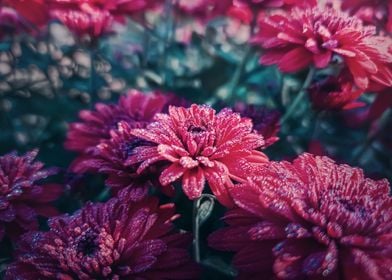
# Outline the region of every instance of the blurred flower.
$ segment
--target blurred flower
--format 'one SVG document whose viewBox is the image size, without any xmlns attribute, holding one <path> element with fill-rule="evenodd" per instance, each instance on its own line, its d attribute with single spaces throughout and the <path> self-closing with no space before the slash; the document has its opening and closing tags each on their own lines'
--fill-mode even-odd
<svg viewBox="0 0 392 280">
<path fill-rule="evenodd" d="M 93 148 L 90 155 L 84 157 L 80 157 L 72 166 L 72 171 L 79 173 L 83 173 L 87 172 L 92 173 L 98 172 L 108 175 L 106 182 L 105 180 L 106 185 L 112 188 L 115 193 L 124 188 L 129 187 L 137 192 L 142 192 L 146 193 L 146 188 L 151 185 L 154 186 L 160 186 L 158 180 L 160 169 L 152 167 L 140 174 L 136 172 L 138 166 L 134 164 L 128 165 L 127 161 L 134 153 L 135 148 L 141 146 L 155 145 L 154 143 L 150 143 L 133 136 L 130 131 L 138 124 L 131 126 L 128 122 L 121 121 L 118 125 L 118 129 L 114 129 L 110 131 L 111 138 L 106 140 L 102 140 L 100 144 Z M 166 193 L 170 193 L 170 186 Z"/>
<path fill-rule="evenodd" d="M 392 200 L 389 194 L 389 185 L 387 180 L 374 181 L 364 177 L 362 170 L 345 165 L 338 165 L 328 158 L 304 154 L 292 163 L 284 162 L 272 162 L 256 178 L 231 190 L 234 201 L 239 208 L 231 210 L 224 217 L 229 226 L 214 233 L 209 238 L 209 243 L 212 247 L 222 250 L 235 251 L 234 263 L 243 279 L 253 279 L 261 274 L 265 278 L 296 279 L 391 279 L 392 247 Z"/>
<path fill-rule="evenodd" d="M 16 10 L 20 15 L 31 23 L 37 26 L 41 26 L 47 24 L 49 17 L 48 10 L 46 4 L 44 0 L 3 0 L 1 4 L 12 8 Z"/>
<path fill-rule="evenodd" d="M 0 39 L 8 35 L 11 35 L 30 29 L 17 12 L 17 11 L 11 8 L 5 7 L 0 7 Z"/>
<path fill-rule="evenodd" d="M 158 92 L 146 94 L 132 89 L 128 94 L 120 97 L 118 104 L 108 104 L 99 103 L 95 105 L 95 111 L 82 110 L 78 115 L 83 122 L 72 123 L 69 128 L 65 145 L 67 149 L 83 153 L 88 152 L 103 140 L 110 139 L 110 130 L 117 128 L 117 124 L 121 121 L 126 121 L 132 126 L 146 126 L 153 118 L 155 114 L 162 111 L 171 99 Z"/>
<path fill-rule="evenodd" d="M 12 238 L 16 238 L 22 233 L 31 230 L 36 230 L 38 227 L 38 216 L 42 216 L 46 217 L 57 214 L 57 210 L 49 204 L 58 198 L 62 191 L 60 185 L 50 184 L 45 184 L 38 182 L 56 173 L 55 169 L 44 169 L 42 162 L 34 161 L 38 151 L 34 150 L 22 156 L 18 156 L 15 152 L 0 156 L 0 242 L 5 234 Z"/>
<path fill-rule="evenodd" d="M 106 35 L 112 32 L 112 26 L 114 19 L 112 15 L 106 10 L 102 10 L 87 6 L 84 6 L 88 8 L 80 10 L 69 10 L 57 9 L 51 11 L 51 16 L 57 19 L 70 29 L 73 32 L 78 36 L 82 36 L 87 35 L 93 38 L 97 38 L 101 36 Z"/>
<path fill-rule="evenodd" d="M 346 78 L 344 74 L 338 77 L 330 76 L 323 80 L 316 82 L 312 84 L 308 91 L 313 107 L 317 110 L 346 110 L 364 106 L 365 104 L 362 102 L 357 101 L 357 99 L 363 92 L 363 90 L 356 88 L 352 81 Z"/>
<path fill-rule="evenodd" d="M 169 114 L 157 114 L 154 122 L 148 125 L 146 129 L 133 129 L 132 134 L 140 138 L 158 145 L 152 146 L 138 147 L 134 149 L 134 155 L 129 159 L 129 164 L 141 163 L 138 172 L 142 172 L 153 163 L 164 161 L 171 163 L 161 174 L 159 180 L 163 186 L 169 185 L 182 177 L 182 185 L 184 193 L 191 199 L 197 199 L 202 193 L 206 180 L 219 201 L 226 206 L 232 206 L 232 201 L 227 190 L 235 181 L 242 181 L 259 164 L 268 161 L 266 155 L 256 150 L 265 144 L 262 136 L 252 132 L 253 126 L 250 119 L 240 117 L 240 115 L 226 109 L 217 114 L 212 108 L 193 104 L 189 109 L 178 107 L 169 107 Z"/>
<path fill-rule="evenodd" d="M 225 16 L 228 10 L 232 4 L 232 0 L 179 0 L 176 6 L 181 13 L 188 14 L 200 20 L 207 20 L 219 16 Z"/>
<path fill-rule="evenodd" d="M 366 23 L 378 26 L 385 29 L 387 32 L 392 33 L 392 1 L 388 0 L 346 0 L 342 2 L 342 9 L 347 10 L 353 15 L 357 16 Z"/>
<path fill-rule="evenodd" d="M 66 279 L 197 279 L 197 268 L 188 254 L 187 248 L 191 240 L 187 234 L 177 232 L 172 222 L 177 218 L 173 204 L 158 206 L 158 199 L 150 198 L 138 201 L 126 190 L 120 192 L 118 198 L 114 198 L 105 203 L 89 204 L 71 216 L 66 215 L 49 219 L 49 232 L 34 232 L 24 235 L 19 244 L 19 250 L 15 262 L 8 266 L 5 279 L 53 279 L 57 278 Z"/>
<path fill-rule="evenodd" d="M 264 8 L 278 8 L 286 6 L 295 7 L 313 7 L 317 5 L 317 1 L 315 0 L 233 0 L 233 5 L 239 7 L 243 6 L 247 6 L 251 8 L 251 9 Z"/>
<path fill-rule="evenodd" d="M 280 113 L 276 110 L 271 110 L 264 107 L 259 106 L 249 105 L 243 103 L 237 102 L 234 107 L 234 112 L 240 113 L 241 116 L 246 117 L 251 119 L 253 123 L 253 127 L 256 132 L 263 136 L 265 143 L 265 148 L 273 144 L 279 140 L 278 134 L 280 127 Z"/>
<path fill-rule="evenodd" d="M 369 27 L 364 27 L 361 21 L 355 18 L 347 16 L 332 9 L 295 9 L 290 13 L 275 14 L 269 17 L 260 19 L 260 30 L 253 40 L 266 50 L 259 61 L 263 64 L 268 65 L 277 64 L 280 70 L 284 72 L 297 72 L 313 64 L 318 68 L 324 68 L 330 65 L 333 55 L 340 56 L 352 75 L 357 86 L 362 89 L 366 89 L 371 81 L 387 87 L 392 86 L 392 54 L 388 52 L 389 43 L 386 38 L 374 35 L 376 29 Z"/>
</svg>

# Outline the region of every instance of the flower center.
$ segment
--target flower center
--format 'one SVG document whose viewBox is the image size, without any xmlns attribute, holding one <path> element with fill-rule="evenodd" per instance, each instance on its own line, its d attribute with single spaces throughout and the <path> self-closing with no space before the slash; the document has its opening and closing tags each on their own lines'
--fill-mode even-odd
<svg viewBox="0 0 392 280">
<path fill-rule="evenodd" d="M 77 250 L 85 256 L 90 256 L 97 252 L 99 248 L 97 240 L 97 235 L 93 233 L 89 232 L 87 233 L 81 237 L 77 245 Z"/>
<path fill-rule="evenodd" d="M 200 134 L 208 130 L 204 127 L 200 126 L 190 125 L 187 130 L 189 132 L 193 134 Z"/>
</svg>

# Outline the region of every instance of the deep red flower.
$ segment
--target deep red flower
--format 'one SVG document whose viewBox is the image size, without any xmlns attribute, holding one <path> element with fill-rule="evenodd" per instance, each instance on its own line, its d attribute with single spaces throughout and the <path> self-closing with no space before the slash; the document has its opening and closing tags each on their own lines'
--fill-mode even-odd
<svg viewBox="0 0 392 280">
<path fill-rule="evenodd" d="M 329 158 L 304 154 L 293 162 L 272 162 L 260 173 L 260 177 L 255 177 L 247 183 L 233 188 L 231 193 L 238 208 L 230 211 L 226 214 L 225 219 L 229 226 L 214 233 L 209 238 L 209 243 L 212 247 L 222 250 L 235 251 L 234 264 L 239 270 L 241 279 L 258 279 L 262 274 L 266 280 L 272 277 L 282 279 L 392 279 L 391 267 L 392 263 L 392 200 L 389 194 L 390 190 L 387 180 L 374 181 L 364 177 L 362 170 L 345 165 L 338 165 Z"/>
<path fill-rule="evenodd" d="M 26 23 L 21 17 L 16 10 L 13 9 L 8 7 L 0 7 L 0 39 L 7 36 L 16 34 L 20 32 L 30 30 L 29 26 Z"/>
<path fill-rule="evenodd" d="M 250 119 L 240 117 L 240 115 L 226 109 L 217 114 L 212 108 L 193 104 L 189 109 L 178 107 L 169 106 L 169 114 L 157 114 L 154 122 L 148 125 L 146 129 L 133 129 L 132 134 L 142 139 L 157 144 L 154 146 L 138 147 L 134 149 L 135 155 L 130 158 L 129 164 L 141 163 L 138 172 L 142 172 L 153 163 L 160 162 L 167 162 L 171 165 L 163 171 L 159 179 L 163 186 L 168 185 L 181 178 L 184 193 L 192 200 L 200 197 L 206 181 L 220 202 L 226 206 L 232 206 L 232 201 L 228 193 L 227 188 L 233 185 L 233 181 L 242 181 L 254 166 L 267 161 L 267 157 L 263 153 L 256 150 L 265 144 L 262 136 L 252 132 L 253 126 Z"/>
<path fill-rule="evenodd" d="M 188 254 L 187 248 L 191 240 L 189 234 L 176 232 L 172 221 L 177 218 L 173 204 L 158 205 L 158 199 L 150 198 L 138 201 L 125 190 L 120 192 L 118 198 L 114 198 L 105 203 L 89 204 L 71 216 L 66 215 L 49 220 L 50 231 L 46 232 L 34 232 L 24 235 L 21 240 L 15 262 L 9 265 L 5 279 L 197 279 L 198 270 Z"/>
<path fill-rule="evenodd" d="M 387 87 L 392 87 L 392 54 L 388 52 L 389 43 L 387 38 L 375 36 L 375 29 L 371 27 L 364 27 L 361 21 L 353 17 L 349 17 L 330 8 L 324 9 L 313 8 L 304 10 L 294 9 L 289 13 L 275 14 L 260 20 L 260 30 L 253 41 L 266 49 L 259 62 L 268 65 L 277 64 L 280 70 L 284 72 L 296 72 L 314 64 L 316 68 L 324 68 L 330 65 L 333 56 L 340 56 L 352 75 L 356 84 L 359 88 L 366 89 L 371 81 Z"/>
<path fill-rule="evenodd" d="M 36 150 L 19 157 L 15 152 L 0 156 L 0 242 L 5 234 L 12 238 L 16 238 L 22 233 L 31 230 L 36 230 L 38 227 L 38 216 L 48 217 L 57 214 L 56 210 L 50 203 L 57 199 L 61 193 L 61 187 L 58 185 L 41 183 L 40 181 L 56 173 L 56 169 L 44 169 L 42 162 L 34 161 L 38 151 Z"/>
<path fill-rule="evenodd" d="M 66 9 L 68 10 L 61 9 L 51 10 L 51 16 L 56 19 L 57 19 L 66 26 L 75 34 L 80 37 L 86 35 L 90 36 L 92 38 L 97 38 L 108 34 L 112 32 L 112 26 L 114 22 L 114 18 L 108 11 L 104 10 L 97 9 L 93 7 L 87 5 L 80 9 Z"/>
<path fill-rule="evenodd" d="M 126 121 L 132 126 L 138 126 L 142 125 L 146 126 L 153 118 L 155 114 L 162 111 L 171 99 L 158 92 L 147 94 L 133 90 L 126 95 L 120 97 L 118 104 L 108 104 L 99 103 L 95 105 L 95 111 L 82 110 L 78 115 L 83 122 L 72 123 L 69 128 L 65 145 L 67 149 L 83 153 L 88 152 L 103 140 L 110 139 L 110 130 L 117 128 L 117 124 L 121 121 Z"/>
<path fill-rule="evenodd" d="M 27 20 L 32 24 L 39 26 L 45 25 L 49 19 L 49 15 L 48 10 L 46 4 L 44 0 L 3 0 L 1 4 L 5 5 L 14 9 Z"/>
<path fill-rule="evenodd" d="M 317 110 L 344 110 L 357 108 L 365 105 L 363 102 L 357 101 L 358 97 L 363 93 L 363 90 L 356 88 L 352 81 L 348 80 L 346 77 L 342 76 L 337 77 L 333 76 L 329 76 L 329 77 L 321 81 L 312 84 L 308 91 L 313 107 Z"/>
<path fill-rule="evenodd" d="M 156 145 L 136 137 L 131 134 L 131 130 L 136 127 L 122 120 L 118 125 L 118 129 L 114 129 L 110 131 L 111 138 L 103 141 L 91 150 L 91 152 L 88 156 L 82 157 L 73 164 L 72 171 L 78 173 L 102 173 L 108 176 L 105 182 L 107 186 L 111 187 L 115 193 L 124 188 L 128 187 L 133 189 L 137 192 L 143 191 L 149 186 L 160 186 L 158 180 L 160 168 L 152 167 L 140 174 L 136 172 L 138 167 L 136 164 L 128 164 L 127 161 L 134 153 L 135 148 L 141 146 Z M 171 187 L 167 188 L 165 193 L 171 193 Z"/>
<path fill-rule="evenodd" d="M 240 113 L 241 116 L 249 118 L 252 120 L 254 130 L 264 137 L 265 143 L 265 148 L 273 144 L 279 140 L 278 134 L 280 127 L 280 113 L 276 110 L 271 110 L 264 107 L 244 104 L 245 103 L 236 103 L 234 107 L 234 112 Z"/>
<path fill-rule="evenodd" d="M 388 0 L 343 0 L 342 3 L 342 9 L 350 12 L 350 14 L 355 15 L 361 19 L 366 23 L 375 25 L 385 29 L 388 32 L 392 33 L 392 1 Z"/>
</svg>

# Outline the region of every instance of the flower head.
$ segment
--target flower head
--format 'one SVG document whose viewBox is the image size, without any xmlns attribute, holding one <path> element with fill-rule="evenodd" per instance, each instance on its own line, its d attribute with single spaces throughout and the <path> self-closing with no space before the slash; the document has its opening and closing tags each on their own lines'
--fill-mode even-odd
<svg viewBox="0 0 392 280">
<path fill-rule="evenodd" d="M 138 172 L 142 172 L 153 163 L 160 162 L 166 162 L 170 164 L 161 174 L 159 179 L 163 187 L 182 178 L 182 187 L 188 198 L 193 199 L 200 197 L 206 181 L 221 203 L 227 206 L 233 205 L 228 193 L 227 188 L 233 184 L 232 180 L 241 182 L 257 164 L 266 162 L 267 158 L 263 153 L 256 150 L 265 144 L 262 136 L 252 132 L 253 126 L 250 119 L 242 118 L 238 114 L 226 109 L 217 114 L 212 108 L 193 104 L 190 108 L 174 107 L 169 107 L 169 114 L 157 114 L 154 122 L 148 125 L 146 129 L 133 129 L 132 134 L 142 139 L 157 144 L 154 146 L 138 147 L 134 149 L 135 155 L 129 159 L 129 164 L 141 163 Z"/>
<path fill-rule="evenodd" d="M 284 72 L 296 72 L 313 64 L 318 68 L 324 68 L 330 65 L 333 56 L 341 57 L 345 66 L 349 69 L 357 86 L 362 89 L 366 89 L 372 82 L 388 87 L 392 86 L 392 54 L 388 52 L 389 43 L 387 38 L 375 36 L 375 29 L 371 27 L 364 27 L 361 21 L 355 18 L 347 16 L 332 9 L 294 9 L 288 14 L 276 14 L 260 20 L 260 30 L 254 38 L 254 42 L 261 45 L 265 50 L 260 62 L 267 65 L 277 64 L 280 70 Z"/>
<path fill-rule="evenodd" d="M 49 204 L 58 198 L 61 193 L 61 186 L 52 184 L 45 184 L 40 181 L 57 172 L 53 169 L 44 169 L 42 162 L 34 161 L 38 151 L 34 150 L 22 156 L 18 156 L 15 152 L 0 156 L 0 241 L 6 235 L 15 238 L 25 231 L 34 230 L 38 229 L 38 216 L 42 216 L 46 217 L 57 214 L 56 209 Z"/>
<path fill-rule="evenodd" d="M 65 145 L 67 149 L 79 152 L 85 153 L 93 148 L 103 140 L 110 139 L 110 130 L 117 128 L 117 124 L 121 121 L 126 121 L 129 125 L 134 127 L 145 126 L 152 120 L 155 114 L 162 111 L 167 105 L 168 99 L 162 94 L 158 93 L 146 94 L 133 90 L 126 95 L 121 97 L 118 103 L 110 105 L 99 103 L 95 105 L 95 111 L 82 110 L 79 115 L 82 122 L 72 123 L 69 128 Z"/>
<path fill-rule="evenodd" d="M 304 154 L 292 163 L 284 162 L 272 162 L 256 177 L 245 184 L 232 189 L 231 193 L 238 208 L 228 212 L 225 218 L 229 226 L 214 233 L 209 239 L 209 245 L 221 250 L 235 251 L 234 263 L 245 280 L 259 275 L 267 275 L 281 279 L 390 279 L 392 275 L 390 268 L 392 261 L 392 200 L 389 194 L 390 189 L 387 180 L 374 181 L 364 177 L 362 170 L 345 165 L 338 165 L 329 158 Z"/>
<path fill-rule="evenodd" d="M 22 31 L 29 30 L 29 28 L 25 22 L 23 20 L 16 10 L 13 9 L 8 7 L 0 7 L 0 39 L 8 35 L 12 35 L 18 33 Z"/>
<path fill-rule="evenodd" d="M 314 108 L 318 110 L 344 110 L 356 108 L 365 105 L 364 103 L 355 100 L 363 93 L 363 90 L 357 88 L 353 85 L 352 81 L 348 80 L 344 77 L 340 76 L 341 77 L 330 76 L 324 80 L 314 83 L 309 89 L 309 96 Z"/>
<path fill-rule="evenodd" d="M 24 235 L 20 241 L 18 254 L 15 262 L 8 266 L 5 279 L 139 279 L 197 279 L 197 268 L 188 254 L 187 247 L 191 240 L 187 234 L 176 231 L 172 222 L 176 217 L 173 204 L 158 205 L 158 200 L 154 198 L 136 200 L 124 189 L 118 196 L 105 203 L 89 204 L 71 216 L 67 215 L 49 219 L 49 232 L 34 232 Z"/>
<path fill-rule="evenodd" d="M 72 166 L 72 171 L 79 173 L 102 173 L 108 176 L 105 182 L 107 186 L 111 187 L 115 193 L 124 188 L 130 188 L 139 193 L 146 194 L 146 187 L 151 185 L 158 186 L 157 180 L 160 169 L 156 167 L 152 167 L 140 174 L 137 172 L 137 164 L 128 164 L 128 159 L 135 154 L 135 148 L 142 146 L 153 146 L 154 144 L 136 137 L 131 134 L 131 130 L 136 127 L 122 120 L 118 125 L 118 129 L 114 129 L 110 131 L 111 138 L 104 140 L 92 149 L 89 155 L 80 157 Z M 169 194 L 171 190 L 170 186 L 164 189 Z"/>
<path fill-rule="evenodd" d="M 269 146 L 273 144 L 279 140 L 278 134 L 280 127 L 280 113 L 275 110 L 271 110 L 264 107 L 257 106 L 251 105 L 247 105 L 243 103 L 236 103 L 234 107 L 234 112 L 240 113 L 241 116 L 249 118 L 252 120 L 254 130 L 264 137 L 265 143 L 265 147 Z"/>
</svg>

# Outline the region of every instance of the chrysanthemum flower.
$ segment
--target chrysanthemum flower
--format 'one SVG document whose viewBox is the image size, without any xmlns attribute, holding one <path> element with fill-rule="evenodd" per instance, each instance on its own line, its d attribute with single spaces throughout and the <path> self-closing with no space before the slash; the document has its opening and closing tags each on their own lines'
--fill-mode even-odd
<svg viewBox="0 0 392 280">
<path fill-rule="evenodd" d="M 242 181 L 252 170 L 254 166 L 267 161 L 267 156 L 256 150 L 265 144 L 262 136 L 252 132 L 253 128 L 252 121 L 226 109 L 217 114 L 212 108 L 193 104 L 189 109 L 178 107 L 169 106 L 169 114 L 157 114 L 154 122 L 148 125 L 146 129 L 133 129 L 132 134 L 142 139 L 157 144 L 154 146 L 138 147 L 134 149 L 134 155 L 129 159 L 128 164 L 141 163 L 138 172 L 140 173 L 154 163 L 163 161 L 171 164 L 161 173 L 159 180 L 164 187 L 182 178 L 182 187 L 185 194 L 191 199 L 199 198 L 207 181 L 212 191 L 221 203 L 227 206 L 232 206 L 232 201 L 226 188 L 233 185 L 233 181 Z"/>
<path fill-rule="evenodd" d="M 313 107 L 317 110 L 343 110 L 352 109 L 364 106 L 365 104 L 357 100 L 359 96 L 363 93 L 363 90 L 356 88 L 352 81 L 349 80 L 342 76 L 339 77 L 331 76 L 323 80 L 312 84 L 308 91 Z"/>
<path fill-rule="evenodd" d="M 132 126 L 146 126 L 153 118 L 155 114 L 162 111 L 167 105 L 168 99 L 162 94 L 158 93 L 146 94 L 134 90 L 125 95 L 120 97 L 118 104 L 113 104 L 109 105 L 101 103 L 95 104 L 95 111 L 82 110 L 78 115 L 83 122 L 72 123 L 69 128 L 65 145 L 67 149 L 79 152 L 86 153 L 98 144 L 103 140 L 110 139 L 110 130 L 117 128 L 117 124 L 121 121 L 126 121 Z"/>
<path fill-rule="evenodd" d="M 374 181 L 364 177 L 362 170 L 345 165 L 338 165 L 327 157 L 318 157 L 305 153 L 292 163 L 284 162 L 275 162 L 268 165 L 257 177 L 245 184 L 232 189 L 231 193 L 238 208 L 229 211 L 225 217 L 228 227 L 217 231 L 209 237 L 209 243 L 212 247 L 222 250 L 235 251 L 234 264 L 239 270 L 241 279 L 259 279 L 261 274 L 265 278 L 294 279 L 392 279 L 392 200 L 389 194 L 390 190 L 387 180 Z"/>
<path fill-rule="evenodd" d="M 244 104 L 245 103 L 236 103 L 233 109 L 235 112 L 240 113 L 241 117 L 246 117 L 251 119 L 253 123 L 254 130 L 264 137 L 265 143 L 265 148 L 273 144 L 279 140 L 278 134 L 280 127 L 280 113 L 276 110 L 271 110 L 264 107 Z"/>
<path fill-rule="evenodd" d="M 15 152 L 0 156 L 0 242 L 5 234 L 12 238 L 15 238 L 22 233 L 31 230 L 36 230 L 38 227 L 38 216 L 48 217 L 57 214 L 56 210 L 50 203 L 57 199 L 61 193 L 61 186 L 53 184 L 46 184 L 38 182 L 57 172 L 53 169 L 44 169 L 42 162 L 34 161 L 38 151 L 33 151 L 19 157 Z"/>
<path fill-rule="evenodd" d="M 239 7 L 244 6 L 248 6 L 254 8 L 278 8 L 286 6 L 295 7 L 313 7 L 317 5 L 317 1 L 315 0 L 233 0 L 233 5 Z"/>
<path fill-rule="evenodd" d="M 82 157 L 74 163 L 72 170 L 77 173 L 102 173 L 108 176 L 105 182 L 107 186 L 111 187 L 115 193 L 124 188 L 128 187 L 134 189 L 138 192 L 142 191 L 147 187 L 151 185 L 155 186 L 159 186 L 158 177 L 159 168 L 152 167 L 140 174 L 137 173 L 137 164 L 128 164 L 127 161 L 134 153 L 135 148 L 141 146 L 156 145 L 136 137 L 131 134 L 132 126 L 125 121 L 121 121 L 118 125 L 118 129 L 111 130 L 110 134 L 111 138 L 103 141 L 90 151 L 92 153 L 85 157 Z M 169 187 L 165 193 L 170 193 L 171 187 Z"/>
<path fill-rule="evenodd" d="M 286 14 L 276 14 L 260 20 L 260 30 L 253 40 L 266 50 L 259 61 L 263 64 L 268 65 L 277 64 L 280 70 L 284 72 L 296 72 L 314 64 L 316 68 L 326 68 L 334 55 L 340 56 L 354 78 L 355 83 L 359 88 L 366 89 L 371 81 L 388 87 L 392 86 L 392 54 L 388 52 L 389 43 L 386 38 L 375 36 L 375 29 L 370 27 L 364 27 L 361 21 L 355 18 L 347 16 L 332 9 L 295 9 Z"/>
<path fill-rule="evenodd" d="M 139 201 L 135 199 L 125 190 L 120 192 L 118 198 L 114 198 L 105 203 L 89 204 L 71 216 L 61 216 L 49 220 L 49 232 L 34 232 L 24 235 L 21 240 L 15 262 L 9 265 L 5 279 L 197 279 L 198 270 L 188 254 L 187 248 L 191 240 L 189 234 L 176 232 L 172 221 L 178 217 L 175 213 L 174 204 L 158 205 L 158 199 L 150 198 Z"/>
<path fill-rule="evenodd" d="M 343 0 L 342 3 L 342 9 L 347 10 L 352 14 L 362 19 L 364 22 L 385 28 L 386 31 L 392 33 L 392 1 L 388 0 Z"/>
</svg>

